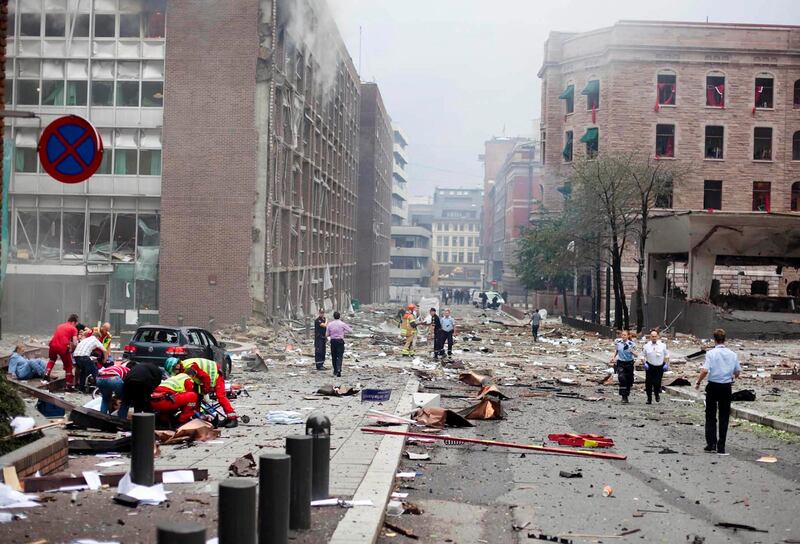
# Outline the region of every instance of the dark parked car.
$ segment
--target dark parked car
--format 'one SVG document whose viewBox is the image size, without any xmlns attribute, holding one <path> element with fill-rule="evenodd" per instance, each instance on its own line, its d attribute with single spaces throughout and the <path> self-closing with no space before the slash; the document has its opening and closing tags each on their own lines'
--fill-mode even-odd
<svg viewBox="0 0 800 544">
<path fill-rule="evenodd" d="M 225 349 L 225 344 L 217 341 L 215 337 L 208 331 L 195 327 L 174 327 L 153 325 L 139 327 L 133 336 L 129 344 L 124 347 L 124 358 L 138 362 L 148 362 L 162 366 L 168 357 L 177 357 L 182 359 L 199 357 L 216 361 L 222 370 L 223 375 L 226 379 L 232 374 L 232 364 L 230 356 Z"/>
</svg>

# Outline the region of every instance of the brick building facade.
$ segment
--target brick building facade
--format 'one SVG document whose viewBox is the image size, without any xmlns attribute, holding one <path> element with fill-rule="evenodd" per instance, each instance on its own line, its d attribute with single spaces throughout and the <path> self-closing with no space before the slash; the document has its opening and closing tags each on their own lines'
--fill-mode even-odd
<svg viewBox="0 0 800 544">
<path fill-rule="evenodd" d="M 361 83 L 359 168 L 356 249 L 357 254 L 354 296 L 362 303 L 376 303 L 387 302 L 389 298 L 391 228 L 391 211 L 393 175 L 393 133 L 390 118 L 386 111 L 378 86 L 374 83 Z"/>
<path fill-rule="evenodd" d="M 691 166 L 688 174 L 674 184 L 671 206 L 673 210 L 721 209 L 726 211 L 799 212 L 800 179 L 800 27 L 757 25 L 621 21 L 609 28 L 582 33 L 552 32 L 545 45 L 545 61 L 539 73 L 542 80 L 542 112 L 541 133 L 544 167 L 544 207 L 559 209 L 564 199 L 557 189 L 564 184 L 572 161 L 590 154 L 637 152 Z M 770 295 L 784 294 L 795 270 L 749 267 L 746 272 L 748 294 L 753 281 L 766 281 Z M 721 291 L 736 291 L 741 269 L 718 267 L 714 275 L 721 281 Z M 635 263 L 626 266 L 626 289 L 632 292 Z"/>
</svg>

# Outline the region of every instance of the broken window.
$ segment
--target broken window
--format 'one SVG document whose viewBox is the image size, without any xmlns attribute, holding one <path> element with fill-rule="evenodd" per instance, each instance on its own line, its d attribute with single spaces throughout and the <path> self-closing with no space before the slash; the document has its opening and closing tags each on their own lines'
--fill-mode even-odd
<svg viewBox="0 0 800 544">
<path fill-rule="evenodd" d="M 111 235 L 111 214 L 106 212 L 91 212 L 89 216 L 89 261 L 95 261 L 106 262 L 110 259 L 111 249 L 110 243 Z"/>
<path fill-rule="evenodd" d="M 142 81 L 141 88 L 141 103 L 142 107 L 163 107 L 163 81 Z"/>
<path fill-rule="evenodd" d="M 93 106 L 113 106 L 114 102 L 114 83 L 111 81 L 92 81 L 91 86 L 91 91 L 92 95 L 91 100 Z"/>
<path fill-rule="evenodd" d="M 773 108 L 774 85 L 774 81 L 772 77 L 760 77 L 755 79 L 755 85 L 754 108 Z"/>
<path fill-rule="evenodd" d="M 38 165 L 38 157 L 36 148 L 31 148 L 15 147 L 15 172 L 30 173 L 36 173 Z"/>
<path fill-rule="evenodd" d="M 599 150 L 599 129 L 595 127 L 587 129 L 586 133 L 581 137 L 580 141 L 586 144 L 586 156 L 590 159 L 595 157 Z"/>
<path fill-rule="evenodd" d="M 706 106 L 723 108 L 725 105 L 725 77 L 722 75 L 708 75 L 706 78 Z"/>
<path fill-rule="evenodd" d="M 573 158 L 573 131 L 570 130 L 565 132 L 565 145 L 562 154 L 565 162 L 571 162 Z"/>
<path fill-rule="evenodd" d="M 137 150 L 133 149 L 122 149 L 116 148 L 114 154 L 114 175 L 137 175 Z"/>
<path fill-rule="evenodd" d="M 125 262 L 132 262 L 134 258 L 136 230 L 136 219 L 135 214 L 117 213 L 113 217 L 113 235 L 112 260 L 116 262 L 120 261 Z"/>
<path fill-rule="evenodd" d="M 718 180 L 704 180 L 704 195 L 703 208 L 707 210 L 721 210 L 722 196 L 722 181 Z"/>
<path fill-rule="evenodd" d="M 674 157 L 675 125 L 669 124 L 656 124 L 656 157 Z"/>
<path fill-rule="evenodd" d="M 599 80 L 590 80 L 580 94 L 586 95 L 587 99 L 587 111 L 595 110 L 599 108 L 600 102 L 600 84 Z"/>
<path fill-rule="evenodd" d="M 796 161 L 800 160 L 800 131 L 796 131 L 793 135 L 792 142 L 792 160 Z"/>
<path fill-rule="evenodd" d="M 117 107 L 137 107 L 139 104 L 139 81 L 118 81 L 116 89 L 116 99 L 115 103 Z"/>
<path fill-rule="evenodd" d="M 141 150 L 139 160 L 139 175 L 145 175 L 157 176 L 161 175 L 161 150 Z"/>
<path fill-rule="evenodd" d="M 119 29 L 119 38 L 140 38 L 140 18 L 139 14 L 127 14 L 120 14 Z"/>
<path fill-rule="evenodd" d="M 74 28 L 72 32 L 72 37 L 84 38 L 88 38 L 90 34 L 90 14 L 77 14 L 74 19 Z"/>
<path fill-rule="evenodd" d="M 762 295 L 767 296 L 769 293 L 769 283 L 764 280 L 754 280 L 751 284 L 751 295 Z"/>
<path fill-rule="evenodd" d="M 574 84 L 569 84 L 565 89 L 559 96 L 559 99 L 565 100 L 565 110 L 566 114 L 570 114 L 574 112 Z"/>
<path fill-rule="evenodd" d="M 41 34 L 41 15 L 37 13 L 24 13 L 20 15 L 20 36 L 24 36 L 39 37 Z"/>
<path fill-rule="evenodd" d="M 710 159 L 723 159 L 724 139 L 724 127 L 720 126 L 705 126 L 705 158 Z"/>
<path fill-rule="evenodd" d="M 755 211 L 769 212 L 771 208 L 771 204 L 770 200 L 771 194 L 771 182 L 753 182 L 753 191 L 752 210 Z"/>
<path fill-rule="evenodd" d="M 671 73 L 662 73 L 657 76 L 657 103 L 659 106 L 676 104 L 676 75 Z"/>
<path fill-rule="evenodd" d="M 64 106 L 64 80 L 42 80 L 42 105 L 57 106 Z"/>
<path fill-rule="evenodd" d="M 85 212 L 65 212 L 63 214 L 63 258 L 82 259 L 84 254 Z"/>
<path fill-rule="evenodd" d="M 15 36 L 16 32 L 15 25 L 16 14 L 11 11 L 8 15 L 7 30 L 9 36 Z"/>
<path fill-rule="evenodd" d="M 38 80 L 23 80 L 17 80 L 16 100 L 16 104 L 21 105 L 39 105 L 40 88 Z"/>
<path fill-rule="evenodd" d="M 66 13 L 48 13 L 45 17 L 45 36 L 50 37 L 65 37 L 66 19 Z"/>
<path fill-rule="evenodd" d="M 58 260 L 60 256 L 61 218 L 61 213 L 57 211 L 39 211 L 38 245 L 37 256 L 39 260 Z"/>
<path fill-rule="evenodd" d="M 753 160 L 772 160 L 772 128 L 768 127 L 755 127 L 754 132 Z"/>
<path fill-rule="evenodd" d="M 670 178 L 664 182 L 655 196 L 654 202 L 655 208 L 669 209 L 673 207 L 673 180 Z"/>
<path fill-rule="evenodd" d="M 146 12 L 144 15 L 144 36 L 147 38 L 164 38 L 165 34 L 165 15 L 163 9 L 157 9 L 150 12 Z"/>
<path fill-rule="evenodd" d="M 94 34 L 96 38 L 115 38 L 115 15 L 111 14 L 94 14 Z"/>
<path fill-rule="evenodd" d="M 800 181 L 793 183 L 791 187 L 790 207 L 791 211 L 800 211 Z"/>
<path fill-rule="evenodd" d="M 28 261 L 34 258 L 37 239 L 37 215 L 36 211 L 17 211 L 16 218 L 16 225 L 13 254 L 16 259 L 22 261 Z"/>
</svg>

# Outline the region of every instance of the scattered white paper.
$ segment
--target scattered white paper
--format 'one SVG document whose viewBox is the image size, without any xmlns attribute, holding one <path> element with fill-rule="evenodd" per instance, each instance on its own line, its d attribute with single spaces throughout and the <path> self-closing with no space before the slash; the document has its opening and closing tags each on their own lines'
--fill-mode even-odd
<svg viewBox="0 0 800 544">
<path fill-rule="evenodd" d="M 291 425 L 292 424 L 303 424 L 305 421 L 303 417 L 299 412 L 289 411 L 269 411 L 267 415 L 267 422 L 275 424 Z"/>
<path fill-rule="evenodd" d="M 121 544 L 117 541 L 100 541 L 92 539 L 79 539 L 71 541 L 71 544 Z"/>
<path fill-rule="evenodd" d="M 406 454 L 409 460 L 429 460 L 431 459 L 429 454 L 425 453 L 420 453 L 406 452 Z"/>
<path fill-rule="evenodd" d="M 74 492 L 89 489 L 89 486 L 85 484 L 81 484 L 79 485 L 67 486 L 63 486 L 59 488 L 58 488 L 54 491 L 67 492 Z"/>
<path fill-rule="evenodd" d="M 99 411 L 101 406 L 102 401 L 102 397 L 97 397 L 86 402 L 83 406 L 85 408 L 91 409 Z"/>
<path fill-rule="evenodd" d="M 416 478 L 416 472 L 401 472 L 396 474 L 397 479 L 398 478 L 405 479 L 412 479 Z"/>
<path fill-rule="evenodd" d="M 206 444 L 224 444 L 225 442 L 224 440 L 214 439 L 216 440 L 211 440 L 204 443 Z"/>
<path fill-rule="evenodd" d="M 157 505 L 167 500 L 166 495 L 164 491 L 163 484 L 157 484 L 153 486 L 143 486 L 132 483 L 129 471 L 123 476 L 118 485 L 118 491 L 119 493 L 128 495 L 140 501 L 140 504 L 147 505 Z"/>
<path fill-rule="evenodd" d="M 16 416 L 11 420 L 10 425 L 13 430 L 13 434 L 15 435 L 26 432 L 35 427 L 35 419 L 30 417 L 20 416 Z"/>
<path fill-rule="evenodd" d="M 26 495 L 13 489 L 9 486 L 3 483 L 0 483 L 0 507 L 5 508 L 15 508 L 36 507 L 41 505 L 34 501 L 38 500 L 38 497 L 34 495 Z"/>
<path fill-rule="evenodd" d="M 99 490 L 102 485 L 99 475 L 97 471 L 83 471 L 82 474 L 90 490 Z"/>
<path fill-rule="evenodd" d="M 408 493 L 400 492 L 393 492 L 391 496 L 391 498 L 396 499 L 403 499 L 407 498 L 409 494 Z"/>
<path fill-rule="evenodd" d="M 10 513 L 6 512 L 0 512 L 0 524 L 4 523 L 8 523 L 14 520 L 14 515 Z"/>
<path fill-rule="evenodd" d="M 117 453 L 100 453 L 95 455 L 96 457 L 101 458 L 121 458 L 122 456 L 121 454 Z"/>
<path fill-rule="evenodd" d="M 105 468 L 123 465 L 127 464 L 126 463 L 121 461 L 107 461 L 105 462 L 101 462 L 96 464 L 96 466 Z"/>
<path fill-rule="evenodd" d="M 195 481 L 194 476 L 194 472 L 190 470 L 181 470 L 177 471 L 166 472 L 162 473 L 162 483 L 168 484 L 187 483 L 192 483 Z"/>
</svg>

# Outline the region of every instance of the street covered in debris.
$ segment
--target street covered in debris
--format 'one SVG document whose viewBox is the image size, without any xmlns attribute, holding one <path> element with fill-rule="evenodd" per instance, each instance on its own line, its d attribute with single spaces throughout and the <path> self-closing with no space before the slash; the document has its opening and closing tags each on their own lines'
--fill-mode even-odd
<svg viewBox="0 0 800 544">
<path fill-rule="evenodd" d="M 703 452 L 703 408 L 692 386 L 669 386 L 683 377 L 693 384 L 703 357 L 694 355 L 709 342 L 684 335 L 666 339 L 671 358 L 660 403 L 646 404 L 639 370 L 630 404 L 621 405 L 615 377 L 608 364 L 613 340 L 548 319 L 541 323 L 539 342 L 534 342 L 526 321 L 504 312 L 461 305 L 452 307 L 457 329 L 452 359 L 434 360 L 422 326 L 415 356 L 403 357 L 394 306 L 369 306 L 344 319 L 354 328 L 345 352 L 342 379 L 314 369 L 311 338 L 303 322 L 289 322 L 272 330 L 254 326 L 219 331 L 219 337 L 237 345 L 231 382 L 242 392 L 234 401 L 237 412 L 250 418 L 235 429 L 212 429 L 171 445 L 163 435 L 155 457 L 157 479 L 166 473 L 162 496 L 133 508 L 112 502 L 119 489 L 119 477 L 130 469 L 130 443 L 115 452 L 108 446 L 126 434 L 67 427 L 71 452 L 66 467 L 54 475 L 21 478 L 25 491 L 35 490 L 35 506 L 6 510 L 19 518 L 3 528 L 16 541 L 91 539 L 122 542 L 155 542 L 154 524 L 169 520 L 191 521 L 207 527 L 212 537 L 218 522 L 219 483 L 229 477 L 256 477 L 259 455 L 284 451 L 285 437 L 304 433 L 307 416 L 322 413 L 331 420 L 330 497 L 357 501 L 349 507 L 313 506 L 311 530 L 293 532 L 293 542 L 330 542 L 348 512 L 387 511 L 379 542 L 524 542 L 544 534 L 578 542 L 641 538 L 649 542 L 791 542 L 800 537 L 795 519 L 800 460 L 797 435 L 739 418 L 732 421 L 726 457 Z M 800 355 L 800 342 L 738 341 L 732 346 L 741 356 L 744 373 L 734 389 L 753 389 L 756 401 L 734 403 L 735 407 L 797 426 L 800 416 L 796 400 L 800 381 L 790 378 Z M 413 433 L 398 452 L 399 466 L 381 500 L 361 499 L 385 432 Z M 77 393 L 53 393 L 78 407 L 91 398 Z M 363 392 L 392 391 L 388 401 L 361 400 Z M 97 440 L 95 449 L 79 449 L 79 440 Z M 474 444 L 457 442 L 461 438 L 488 442 Z M 400 406 L 409 395 L 411 408 Z M 437 407 L 454 411 L 441 415 Z M 424 407 L 414 414 L 413 403 Z"/>
</svg>

